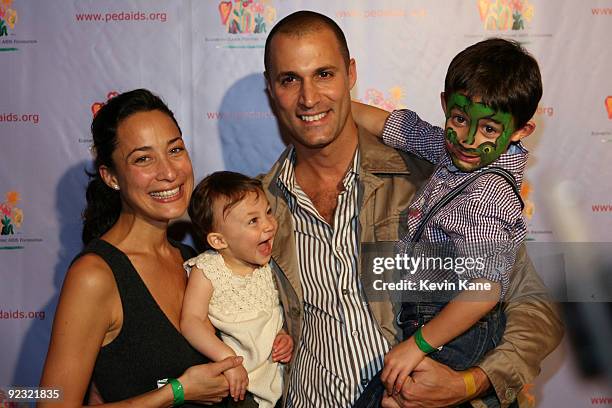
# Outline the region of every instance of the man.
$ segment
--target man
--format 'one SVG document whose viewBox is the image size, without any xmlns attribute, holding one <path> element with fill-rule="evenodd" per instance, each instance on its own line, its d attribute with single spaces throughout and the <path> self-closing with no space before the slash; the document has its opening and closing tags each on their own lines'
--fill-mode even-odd
<svg viewBox="0 0 612 408">
<path fill-rule="evenodd" d="M 286 400 L 289 407 L 350 407 L 374 375 L 382 368 L 384 355 L 399 339 L 399 331 L 395 323 L 395 311 L 392 302 L 367 302 L 360 277 L 371 272 L 362 270 L 360 259 L 362 245 L 371 242 L 395 241 L 402 236 L 410 198 L 432 171 L 427 164 L 383 145 L 374 137 L 356 126 L 351 116 L 350 91 L 356 80 L 356 62 L 350 58 L 344 34 L 332 20 L 317 13 L 301 11 L 282 19 L 271 31 L 266 42 L 265 59 L 267 87 L 279 121 L 293 143 L 262 180 L 279 225 L 272 256 L 281 298 L 286 311 L 288 328 L 294 339 L 296 350 L 289 372 Z M 562 334 L 561 324 L 550 305 L 536 296 L 545 292 L 523 250 L 517 256 L 517 266 L 509 292 L 511 300 L 521 296 L 523 300 L 510 302 L 505 309 L 508 321 L 502 343 L 470 372 L 475 380 L 475 391 L 468 396 L 462 374 L 427 358 L 419 365 L 398 396 L 384 398 L 383 406 L 406 406 L 414 402 L 426 406 L 454 405 L 494 391 L 504 407 L 512 403 L 521 387 L 538 374 L 540 361 L 557 346 Z"/>
</svg>

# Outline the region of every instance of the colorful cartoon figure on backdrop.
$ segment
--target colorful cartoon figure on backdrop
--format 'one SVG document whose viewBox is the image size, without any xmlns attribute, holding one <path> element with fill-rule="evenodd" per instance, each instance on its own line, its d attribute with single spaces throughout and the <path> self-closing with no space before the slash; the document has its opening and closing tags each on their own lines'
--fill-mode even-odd
<svg viewBox="0 0 612 408">
<path fill-rule="evenodd" d="M 12 0 L 0 0 L 0 37 L 8 35 L 8 28 L 13 30 L 18 20 L 18 16 L 17 11 L 11 8 Z"/>
<path fill-rule="evenodd" d="M 107 94 L 107 98 L 105 102 L 94 102 L 91 107 L 91 112 L 92 110 L 93 117 L 95 117 L 97 113 L 106 103 L 109 100 L 114 97 L 120 94 L 116 91 L 112 91 Z"/>
<path fill-rule="evenodd" d="M 528 220 L 532 219 L 535 212 L 535 206 L 534 202 L 530 198 L 531 193 L 533 189 L 531 184 L 528 180 L 524 179 L 520 189 L 520 195 L 523 201 L 525 206 L 523 210 L 523 214 Z"/>
<path fill-rule="evenodd" d="M 14 191 L 10 191 L 6 193 L 6 200 L 0 204 L 0 212 L 2 227 L 0 235 L 13 235 L 16 229 L 21 227 L 23 220 L 23 210 L 15 206 L 20 200 L 20 196 L 18 192 Z"/>
<path fill-rule="evenodd" d="M 385 98 L 384 92 L 374 88 L 367 88 L 363 102 L 364 103 L 371 105 L 390 111 L 405 108 L 406 106 L 401 102 L 404 98 L 404 92 L 402 88 L 398 86 L 396 86 L 389 89 L 389 98 Z"/>
<path fill-rule="evenodd" d="M 270 0 L 261 0 L 257 1 L 251 0 L 229 0 L 220 2 L 218 7 L 222 24 L 226 26 L 227 32 L 231 34 L 239 34 L 248 33 L 255 34 L 267 32 L 267 26 L 271 26 L 274 22 L 276 18 L 276 9 L 269 4 Z"/>
<path fill-rule="evenodd" d="M 525 22 L 530 23 L 534 14 L 534 6 L 527 0 L 478 0 L 478 4 L 481 20 L 484 24 L 485 30 L 494 30 L 505 31 L 511 28 L 513 30 L 521 30 L 525 29 Z"/>
</svg>

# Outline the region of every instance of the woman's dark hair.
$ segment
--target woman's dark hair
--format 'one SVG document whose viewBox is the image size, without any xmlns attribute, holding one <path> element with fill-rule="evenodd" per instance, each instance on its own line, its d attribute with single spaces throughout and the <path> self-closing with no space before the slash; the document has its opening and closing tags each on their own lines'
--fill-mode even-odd
<svg viewBox="0 0 612 408">
<path fill-rule="evenodd" d="M 90 173 L 86 171 L 90 178 L 86 193 L 87 204 L 83 214 L 83 228 L 82 239 L 85 244 L 89 243 L 93 238 L 98 238 L 111 228 L 117 220 L 121 211 L 121 203 L 120 192 L 111 188 L 105 184 L 99 173 L 100 166 L 105 166 L 111 169 L 115 168 L 111 157 L 118 143 L 117 138 L 117 130 L 122 121 L 136 113 L 157 110 L 167 114 L 181 131 L 173 113 L 161 99 L 146 89 L 138 89 L 117 95 L 109 100 L 97 113 L 92 121 L 91 132 L 93 137 L 94 171 Z"/>
</svg>

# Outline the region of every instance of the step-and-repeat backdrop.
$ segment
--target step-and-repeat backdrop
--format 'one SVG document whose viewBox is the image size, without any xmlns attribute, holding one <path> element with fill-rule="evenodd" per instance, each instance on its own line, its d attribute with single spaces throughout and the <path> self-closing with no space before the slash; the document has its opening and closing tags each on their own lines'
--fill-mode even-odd
<svg viewBox="0 0 612 408">
<path fill-rule="evenodd" d="M 284 147 L 266 96 L 263 75 L 263 46 L 268 32 L 279 19 L 301 8 L 316 10 L 333 18 L 345 31 L 359 77 L 352 98 L 391 110 L 408 106 L 433 123 L 441 124 L 443 117 L 439 101 L 446 69 L 453 56 L 470 44 L 495 35 L 520 41 L 540 62 L 545 91 L 536 115 L 537 131 L 525 141 L 531 153 L 523 189 L 530 240 L 538 242 L 580 241 L 609 242 L 612 235 L 612 0 L 246 0 L 116 0 L 74 0 L 68 1 L 0 0 L 0 292 L 0 385 L 36 385 L 39 380 L 58 296 L 67 266 L 80 248 L 81 214 L 84 205 L 85 169 L 91 164 L 89 127 L 94 113 L 113 94 L 145 86 L 164 98 L 181 124 L 198 179 L 215 170 L 228 169 L 254 175 L 267 170 Z M 521 401 L 529 407 L 590 406 L 612 395 L 605 382 L 591 381 L 579 372 L 571 346 L 566 340 L 545 362 L 541 376 L 524 390 Z"/>
</svg>

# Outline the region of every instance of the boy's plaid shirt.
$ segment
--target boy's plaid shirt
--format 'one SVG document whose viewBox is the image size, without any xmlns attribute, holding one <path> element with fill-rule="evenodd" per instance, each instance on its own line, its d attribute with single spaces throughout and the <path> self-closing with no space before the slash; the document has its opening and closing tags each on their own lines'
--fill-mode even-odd
<svg viewBox="0 0 612 408">
<path fill-rule="evenodd" d="M 474 269 L 461 275 L 462 279 L 484 278 L 501 284 L 503 297 L 509 285 L 509 273 L 513 266 L 518 245 L 524 241 L 526 234 L 526 225 L 522 215 L 521 202 L 508 182 L 499 176 L 488 174 L 479 178 L 437 213 L 429 222 L 419 242 L 432 243 L 452 243 L 455 257 L 484 257 L 486 267 L 480 271 Z M 415 154 L 437 165 L 432 177 L 416 195 L 409 208 L 408 219 L 408 235 L 402 239 L 399 247 L 408 248 L 420 221 L 437 202 L 466 179 L 490 167 L 501 167 L 513 175 L 520 189 L 528 153 L 519 142 L 514 144 L 491 165 L 472 172 L 462 172 L 455 167 L 445 148 L 444 130 L 420 119 L 416 113 L 409 110 L 399 110 L 392 113 L 386 122 L 383 133 L 384 143 L 397 149 Z"/>
</svg>

